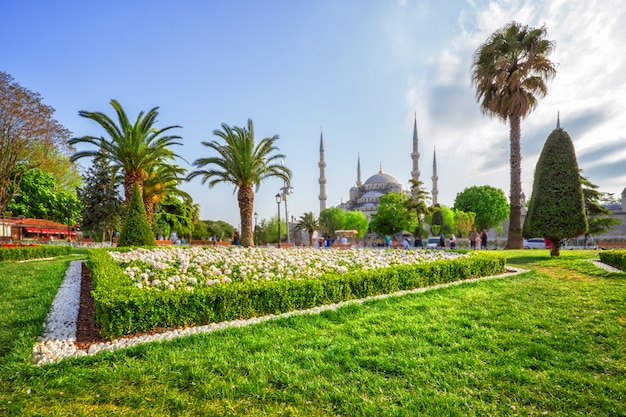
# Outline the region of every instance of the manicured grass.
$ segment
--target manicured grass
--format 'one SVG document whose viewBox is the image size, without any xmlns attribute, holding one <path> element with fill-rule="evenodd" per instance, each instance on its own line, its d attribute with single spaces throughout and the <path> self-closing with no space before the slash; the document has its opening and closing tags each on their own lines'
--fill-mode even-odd
<svg viewBox="0 0 626 417">
<path fill-rule="evenodd" d="M 318 416 L 425 415 L 481 416 L 490 415 L 626 415 L 626 273 L 606 273 L 584 259 L 595 255 L 594 251 L 563 251 L 561 259 L 551 259 L 546 251 L 503 252 L 511 264 L 531 271 L 518 276 L 455 286 L 422 293 L 367 302 L 312 316 L 300 316 L 158 344 L 152 344 L 43 367 L 29 366 L 31 349 L 68 260 L 19 264 L 0 264 L 0 325 L 2 329 L 0 363 L 0 415 L 263 415 Z M 17 335 L 5 337 L 5 329 Z"/>
</svg>

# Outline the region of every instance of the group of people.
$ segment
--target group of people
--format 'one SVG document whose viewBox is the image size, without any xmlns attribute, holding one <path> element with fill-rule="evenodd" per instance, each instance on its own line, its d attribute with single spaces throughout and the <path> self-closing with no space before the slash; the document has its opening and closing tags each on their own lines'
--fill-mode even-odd
<svg viewBox="0 0 626 417">
<path fill-rule="evenodd" d="M 480 249 L 487 249 L 488 239 L 487 230 L 484 228 L 480 236 L 474 227 L 468 236 L 470 243 L 470 247 L 473 251 L 477 249 L 477 242 L 480 241 Z"/>
</svg>

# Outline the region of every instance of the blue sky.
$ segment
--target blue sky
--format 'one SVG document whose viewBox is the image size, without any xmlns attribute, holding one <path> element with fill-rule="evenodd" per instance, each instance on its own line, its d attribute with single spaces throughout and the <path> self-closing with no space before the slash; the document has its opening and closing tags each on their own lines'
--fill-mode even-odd
<svg viewBox="0 0 626 417">
<path fill-rule="evenodd" d="M 621 0 L 499 1 L 467 0 L 420 1 L 322 0 L 309 2 L 281 1 L 121 1 L 95 2 L 26 0 L 2 4 L 5 19 L 0 27 L 0 67 L 22 85 L 41 94 L 45 103 L 55 108 L 57 120 L 77 136 L 103 134 L 96 123 L 78 116 L 78 110 L 101 111 L 113 116 L 109 101 L 117 98 L 133 120 L 139 112 L 159 106 L 159 126 L 179 125 L 184 145 L 175 150 L 186 160 L 179 164 L 192 170 L 191 162 L 210 153 L 200 142 L 214 140 L 212 132 L 224 123 L 243 127 L 252 118 L 258 139 L 279 134 L 278 145 L 293 173 L 293 194 L 289 200 L 289 214 L 298 217 L 308 211 L 319 212 L 318 158 L 320 128 L 324 133 L 328 207 L 344 202 L 356 180 L 357 155 L 360 155 L 363 180 L 376 173 L 380 167 L 407 187 L 410 179 L 413 119 L 417 116 L 421 179 L 430 190 L 433 149 L 437 151 L 439 202 L 451 206 L 457 193 L 473 185 L 493 185 L 509 194 L 508 125 L 482 115 L 469 79 L 473 51 L 494 31 L 513 20 L 532 26 L 547 25 L 548 37 L 557 43 L 553 59 L 559 71 L 537 109 L 522 121 L 523 189 L 530 196 L 535 164 L 544 142 L 556 125 L 557 111 L 561 116 L 561 125 L 573 139 L 580 167 L 591 181 L 619 197 L 626 184 L 626 3 Z M 236 226 L 240 223 L 234 187 L 225 184 L 209 189 L 197 179 L 183 186 L 201 206 L 202 219 L 222 219 Z M 261 219 L 276 215 L 275 195 L 282 185 L 279 180 L 266 180 L 256 194 L 255 209 Z"/>
</svg>

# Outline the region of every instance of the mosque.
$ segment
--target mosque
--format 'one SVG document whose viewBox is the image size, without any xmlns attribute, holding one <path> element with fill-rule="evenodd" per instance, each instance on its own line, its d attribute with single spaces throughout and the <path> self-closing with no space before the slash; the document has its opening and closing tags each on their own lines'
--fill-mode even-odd
<svg viewBox="0 0 626 417">
<path fill-rule="evenodd" d="M 361 178 L 360 157 L 358 157 L 357 164 L 357 176 L 355 185 L 349 191 L 349 200 L 340 204 L 337 207 L 345 211 L 361 211 L 370 222 L 373 215 L 377 213 L 378 209 L 380 196 L 393 192 L 399 193 L 404 192 L 401 184 L 392 176 L 383 172 L 381 163 L 379 171 L 362 182 Z M 320 175 L 319 179 L 320 189 L 319 197 L 320 203 L 320 212 L 326 208 L 326 203 L 327 197 L 325 188 L 327 181 L 325 175 L 325 168 L 323 135 L 320 133 L 320 159 L 318 165 L 320 169 Z M 411 155 L 413 166 L 411 173 L 412 178 L 419 181 L 420 174 L 419 167 L 419 162 L 420 154 L 418 150 L 418 137 L 416 119 L 415 117 L 413 135 L 413 151 Z M 437 204 L 438 191 L 437 186 L 438 177 L 437 174 L 436 155 L 434 152 L 433 159 L 433 165 L 432 188 L 431 193 L 433 205 Z"/>
</svg>

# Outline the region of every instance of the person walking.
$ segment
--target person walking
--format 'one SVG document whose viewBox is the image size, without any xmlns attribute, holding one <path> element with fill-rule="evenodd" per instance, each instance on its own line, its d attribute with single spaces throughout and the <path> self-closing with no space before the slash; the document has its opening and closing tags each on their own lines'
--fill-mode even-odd
<svg viewBox="0 0 626 417">
<path fill-rule="evenodd" d="M 478 232 L 477 234 L 476 228 L 473 228 L 469 234 L 468 238 L 469 238 L 470 243 L 470 247 L 472 250 L 476 250 L 476 243 L 478 236 Z"/>
<path fill-rule="evenodd" d="M 439 243 L 439 247 L 440 245 L 441 249 L 445 249 L 445 238 L 443 234 L 440 234 Z"/>
<path fill-rule="evenodd" d="M 456 247 L 456 238 L 454 234 L 451 234 L 450 239 L 450 247 L 451 249 L 455 249 Z"/>
<path fill-rule="evenodd" d="M 481 239 L 481 249 L 485 250 L 486 248 L 487 250 L 488 239 L 487 230 L 485 229 L 483 229 L 480 239 Z"/>
</svg>

